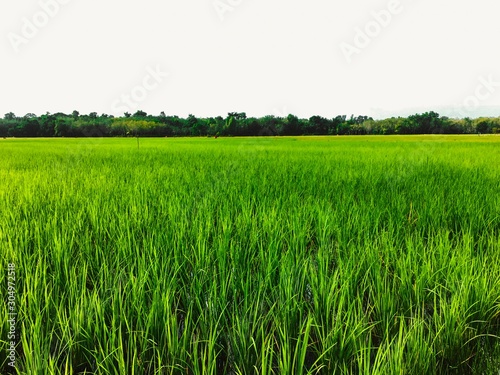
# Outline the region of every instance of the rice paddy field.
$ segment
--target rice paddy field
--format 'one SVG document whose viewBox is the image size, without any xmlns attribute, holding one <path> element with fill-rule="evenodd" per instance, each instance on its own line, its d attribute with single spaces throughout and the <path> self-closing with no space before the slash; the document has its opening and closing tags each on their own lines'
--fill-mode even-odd
<svg viewBox="0 0 500 375">
<path fill-rule="evenodd" d="M 500 136 L 359 136 L 345 137 L 102 139 L 0 139 L 0 283 L 4 301 L 0 307 L 0 373 L 30 374 L 499 374 L 500 366 Z M 8 290 L 15 300 L 15 368 L 9 365 L 10 332 Z M 15 264 L 15 285 L 8 289 L 8 273 Z"/>
</svg>

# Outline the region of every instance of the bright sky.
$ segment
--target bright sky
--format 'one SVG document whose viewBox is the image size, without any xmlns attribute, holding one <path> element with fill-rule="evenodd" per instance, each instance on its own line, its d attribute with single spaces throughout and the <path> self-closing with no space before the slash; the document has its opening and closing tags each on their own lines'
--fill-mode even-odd
<svg viewBox="0 0 500 375">
<path fill-rule="evenodd" d="M 315 115 L 331 117 L 341 114 L 369 115 L 377 118 L 434 110 L 444 115 L 460 117 L 486 115 L 500 116 L 500 3 L 496 0 L 294 0 L 1 0 L 0 5 L 0 116 L 11 111 L 19 115 L 78 111 L 120 115 L 140 109 L 152 114 L 214 116 L 236 111 L 252 116 L 297 114 L 300 118 Z"/>
</svg>

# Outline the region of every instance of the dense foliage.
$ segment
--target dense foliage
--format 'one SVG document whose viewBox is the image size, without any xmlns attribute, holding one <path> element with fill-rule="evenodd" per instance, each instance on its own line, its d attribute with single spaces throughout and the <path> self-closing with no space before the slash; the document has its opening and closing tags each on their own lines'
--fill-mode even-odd
<svg viewBox="0 0 500 375">
<path fill-rule="evenodd" d="M 95 112 L 87 115 L 81 115 L 76 110 L 70 115 L 62 113 L 40 115 L 28 114 L 23 117 L 17 117 L 12 113 L 8 113 L 0 121 L 0 137 L 76 137 L 145 136 L 159 137 L 172 136 L 253 136 L 282 135 L 367 135 L 412 134 L 455 134 L 500 133 L 500 118 L 454 119 L 443 117 L 434 112 L 413 115 L 406 118 L 402 117 L 375 120 L 366 116 L 339 116 L 330 119 L 319 116 L 313 116 L 308 119 L 301 119 L 291 114 L 286 117 L 267 116 L 260 118 L 247 117 L 245 113 L 231 112 L 224 118 L 220 116 L 212 118 L 198 118 L 193 115 L 183 118 L 176 116 L 167 116 L 163 112 L 158 116 L 153 116 L 141 111 L 118 118 L 104 114 L 100 116 Z"/>
<path fill-rule="evenodd" d="M 331 374 L 395 375 L 498 374 L 500 364 L 500 163 L 499 136 L 361 137 L 171 138 L 145 138 L 138 149 L 134 138 L 63 139 L 0 139 L 0 285 L 7 285 L 7 263 L 16 264 L 17 338 L 18 374 L 205 374 Z M 0 374 L 9 373 L 6 363 L 7 303 L 0 304 Z"/>
</svg>

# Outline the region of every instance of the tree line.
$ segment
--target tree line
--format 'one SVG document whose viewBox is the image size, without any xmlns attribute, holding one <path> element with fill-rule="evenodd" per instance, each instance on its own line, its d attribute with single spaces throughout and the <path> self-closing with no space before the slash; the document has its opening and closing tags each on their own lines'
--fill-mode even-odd
<svg viewBox="0 0 500 375">
<path fill-rule="evenodd" d="M 244 112 L 229 112 L 226 117 L 199 118 L 193 115 L 183 118 L 176 116 L 168 116 L 163 112 L 156 116 L 138 110 L 135 114 L 126 113 L 122 118 L 105 114 L 99 115 L 95 112 L 81 115 L 77 110 L 70 114 L 58 113 L 52 114 L 48 113 L 40 116 L 30 113 L 20 118 L 10 111 L 0 121 L 0 137 L 106 137 L 127 136 L 154 137 L 177 136 L 250 136 L 321 135 L 373 135 L 410 134 L 455 134 L 500 133 L 500 117 L 489 117 L 454 119 L 442 116 L 433 111 L 404 117 L 394 117 L 378 120 L 365 116 L 337 116 L 332 119 L 314 115 L 308 119 L 303 119 L 291 114 L 285 117 L 279 117 L 270 115 L 258 118 L 248 117 Z"/>
</svg>

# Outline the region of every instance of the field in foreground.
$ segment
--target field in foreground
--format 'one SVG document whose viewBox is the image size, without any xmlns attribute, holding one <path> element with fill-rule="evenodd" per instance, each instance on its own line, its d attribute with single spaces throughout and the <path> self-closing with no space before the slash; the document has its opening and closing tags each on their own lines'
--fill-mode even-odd
<svg viewBox="0 0 500 375">
<path fill-rule="evenodd" d="M 0 285 L 5 296 L 9 263 L 15 263 L 17 371 L 27 374 L 498 374 L 500 363 L 500 136 L 396 136 L 392 137 L 362 137 L 141 139 L 139 149 L 135 139 L 0 139 Z M 8 373 L 7 345 L 9 328 L 6 302 L 0 306 L 0 373 Z"/>
</svg>

